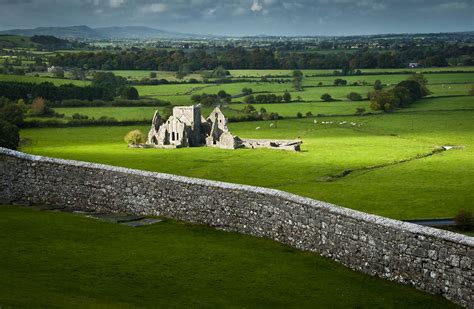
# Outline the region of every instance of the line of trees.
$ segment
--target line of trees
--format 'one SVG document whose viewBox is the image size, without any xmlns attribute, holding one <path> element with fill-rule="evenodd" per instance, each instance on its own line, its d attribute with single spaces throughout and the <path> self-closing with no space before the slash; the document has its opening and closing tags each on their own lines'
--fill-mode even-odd
<svg viewBox="0 0 474 309">
<path fill-rule="evenodd" d="M 376 51 L 362 50 L 354 53 L 346 52 L 333 53 L 301 52 L 285 52 L 280 50 L 260 48 L 250 50 L 241 47 L 225 49 L 221 51 L 209 53 L 204 50 L 196 50 L 185 53 L 181 50 L 167 50 L 147 49 L 116 52 L 103 51 L 96 53 L 88 52 L 59 54 L 49 59 L 50 65 L 75 67 L 87 69 L 112 70 L 116 69 L 125 70 L 158 70 L 182 72 L 186 72 L 202 70 L 212 70 L 221 66 L 227 69 L 340 69 L 348 71 L 367 68 L 399 68 L 406 67 L 409 62 L 416 61 L 427 67 L 436 66 L 442 67 L 448 65 L 447 59 L 453 57 L 463 57 L 464 61 L 463 65 L 474 65 L 474 46 L 460 46 L 455 45 L 451 46 L 425 48 L 421 47 L 409 47 L 395 51 Z"/>
<path fill-rule="evenodd" d="M 139 98 L 138 91 L 133 87 L 128 86 L 125 79 L 116 76 L 112 73 L 98 72 L 94 76 L 91 85 L 82 87 L 71 84 L 57 86 L 49 82 L 39 83 L 5 82 L 0 82 L 0 97 L 5 97 L 11 100 L 23 99 L 28 100 L 32 98 L 41 97 L 50 101 L 56 101 L 72 99 L 87 100 L 102 100 L 109 101 L 118 96 L 124 99 L 135 100 Z"/>
</svg>

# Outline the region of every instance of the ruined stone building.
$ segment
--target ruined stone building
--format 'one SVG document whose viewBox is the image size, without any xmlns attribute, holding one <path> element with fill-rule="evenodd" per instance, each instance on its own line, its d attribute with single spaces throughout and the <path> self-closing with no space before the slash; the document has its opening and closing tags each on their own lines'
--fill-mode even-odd
<svg viewBox="0 0 474 309">
<path fill-rule="evenodd" d="M 148 135 L 147 143 L 165 148 L 172 147 L 182 147 L 207 145 L 208 146 L 230 149 L 234 149 L 241 146 L 240 139 L 230 133 L 227 127 L 227 120 L 221 111 L 219 107 L 215 108 L 207 119 L 202 118 L 200 106 L 181 106 L 174 107 L 172 115 L 164 123 L 157 110 L 154 115 L 151 128 Z"/>
<path fill-rule="evenodd" d="M 299 151 L 302 142 L 298 140 L 243 140 L 238 137 L 231 134 L 227 126 L 227 120 L 218 106 L 214 109 L 206 120 L 201 114 L 201 109 L 198 104 L 197 106 L 178 106 L 173 108 L 172 115 L 164 122 L 157 110 L 155 113 L 152 122 L 151 128 L 149 132 L 146 146 L 158 148 L 175 148 L 201 146 L 215 147 L 227 149 L 234 149 L 243 147 L 254 148 L 266 148 Z"/>
</svg>

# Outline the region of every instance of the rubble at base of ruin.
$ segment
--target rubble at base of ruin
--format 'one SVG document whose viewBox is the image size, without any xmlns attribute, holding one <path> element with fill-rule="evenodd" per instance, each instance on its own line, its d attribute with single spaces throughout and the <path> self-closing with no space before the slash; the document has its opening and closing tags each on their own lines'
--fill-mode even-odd
<svg viewBox="0 0 474 309">
<path fill-rule="evenodd" d="M 243 140 L 238 137 L 231 134 L 227 126 L 227 120 L 219 107 L 214 108 L 208 118 L 204 119 L 201 114 L 201 110 L 199 105 L 195 106 L 182 106 L 174 107 L 172 115 L 165 121 L 163 121 L 158 111 L 155 112 L 152 122 L 151 128 L 148 134 L 147 143 L 138 145 L 129 145 L 129 147 L 142 148 L 176 148 L 202 146 L 222 148 L 224 149 L 251 148 L 266 148 L 286 150 L 299 151 L 302 141 L 296 140 L 259 140 L 253 139 Z"/>
</svg>

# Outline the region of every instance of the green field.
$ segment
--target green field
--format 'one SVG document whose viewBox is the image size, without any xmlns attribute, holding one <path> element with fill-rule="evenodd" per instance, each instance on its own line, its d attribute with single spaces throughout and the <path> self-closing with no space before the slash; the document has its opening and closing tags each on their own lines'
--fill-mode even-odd
<svg viewBox="0 0 474 309">
<path fill-rule="evenodd" d="M 0 303 L 4 308 L 33 307 L 101 308 L 186 307 L 236 307 L 259 308 L 265 307 L 280 308 L 294 307 L 303 308 L 327 307 L 376 308 L 386 307 L 399 308 L 451 308 L 456 306 L 439 296 L 423 293 L 411 288 L 352 271 L 330 260 L 311 253 L 305 253 L 273 241 L 232 233 L 217 231 L 208 227 L 166 220 L 156 225 L 138 228 L 97 221 L 78 215 L 34 210 L 10 206 L 0 206 L 0 233 L 9 237 L 0 237 Z"/>
<path fill-rule="evenodd" d="M 35 83 L 50 82 L 57 86 L 59 86 L 65 84 L 73 84 L 79 86 L 83 86 L 88 84 L 91 82 L 85 81 L 74 80 L 68 79 L 64 79 L 45 77 L 26 76 L 16 75 L 12 75 L 0 74 L 0 81 L 6 81 L 30 83 Z"/>
<path fill-rule="evenodd" d="M 76 113 L 89 116 L 89 119 L 93 117 L 97 119 L 102 116 L 113 117 L 120 121 L 125 120 L 146 120 L 151 122 L 155 111 L 159 110 L 161 116 L 170 112 L 170 110 L 164 107 L 79 107 L 77 108 L 55 108 L 55 111 L 68 117 L 70 117 Z M 244 116 L 247 114 L 228 108 L 221 108 L 227 117 L 239 117 Z M 207 117 L 211 112 L 213 108 L 211 107 L 204 107 L 202 111 L 203 116 Z M 245 106 L 244 105 L 240 105 L 238 106 L 231 106 L 241 109 Z"/>
<path fill-rule="evenodd" d="M 22 136 L 31 142 L 21 148 L 27 152 L 56 157 L 103 163 L 140 169 L 275 188 L 368 212 L 399 219 L 452 217 L 461 209 L 474 210 L 474 192 L 471 188 L 474 179 L 473 148 L 474 144 L 473 97 L 426 99 L 410 109 L 397 113 L 358 117 L 351 116 L 284 120 L 272 125 L 270 121 L 234 123 L 229 124 L 232 132 L 243 138 L 264 138 L 287 139 L 301 138 L 304 142 L 302 153 L 283 152 L 271 150 L 228 150 L 201 148 L 170 150 L 146 149 L 128 149 L 122 140 L 123 136 L 135 127 L 101 127 L 22 130 Z M 399 164 L 394 163 L 430 153 L 435 148 L 444 145 L 464 146 L 464 149 L 454 149 L 425 158 Z M 354 170 L 351 175 L 333 181 L 327 181 L 332 176 L 339 174 L 346 170 Z M 146 132 L 150 126 L 146 125 L 139 128 Z M 163 164 L 163 162 L 179 162 L 179 164 Z M 333 123 L 322 125 L 322 121 Z M 444 112 L 450 106 L 456 107 Z M 384 166 L 375 169 L 369 167 Z"/>
</svg>

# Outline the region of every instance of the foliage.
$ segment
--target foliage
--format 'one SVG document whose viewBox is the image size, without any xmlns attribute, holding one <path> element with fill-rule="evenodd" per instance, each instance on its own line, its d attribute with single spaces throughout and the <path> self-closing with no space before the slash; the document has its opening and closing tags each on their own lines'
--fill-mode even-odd
<svg viewBox="0 0 474 309">
<path fill-rule="evenodd" d="M 362 107 L 360 107 L 356 108 L 355 116 L 356 115 L 360 116 L 364 115 L 365 111 L 366 113 L 366 109 Z"/>
<path fill-rule="evenodd" d="M 243 95 L 251 95 L 253 92 L 254 91 L 250 88 L 245 87 L 245 88 L 242 89 L 241 92 Z"/>
<path fill-rule="evenodd" d="M 129 100 L 138 100 L 139 98 L 139 94 L 136 88 L 135 87 L 125 86 L 120 89 L 120 94 L 121 98 Z"/>
<path fill-rule="evenodd" d="M 42 97 L 47 100 L 55 101 L 60 100 L 74 99 L 87 100 L 93 100 L 98 99 L 111 100 L 114 95 L 110 90 L 103 87 L 89 86 L 80 87 L 72 84 L 66 84 L 59 86 L 57 86 L 50 82 L 36 83 L 8 82 L 0 82 L 0 97 L 6 97 L 11 100 L 28 99 L 29 96 L 34 97 Z"/>
<path fill-rule="evenodd" d="M 282 97 L 283 101 L 287 103 L 291 102 L 291 94 L 287 91 L 285 91 Z"/>
<path fill-rule="evenodd" d="M 15 104 L 12 102 L 7 101 L 3 98 L 0 103 L 0 120 L 2 120 L 10 123 L 11 124 L 18 126 L 22 126 L 24 119 L 24 112 L 23 108 L 19 105 Z"/>
<path fill-rule="evenodd" d="M 329 102 L 333 101 L 333 99 L 331 95 L 327 93 L 326 93 L 321 96 L 321 100 L 323 100 L 325 102 Z"/>
<path fill-rule="evenodd" d="M 348 94 L 347 97 L 350 101 L 361 101 L 363 99 L 361 95 L 360 94 L 355 92 L 352 92 Z"/>
<path fill-rule="evenodd" d="M 191 101 L 195 103 L 199 103 L 203 105 L 204 106 L 213 106 L 221 104 L 229 104 L 231 101 L 231 96 L 224 91 L 222 90 L 217 94 L 208 94 L 204 93 L 202 94 L 198 94 L 191 96 Z"/>
<path fill-rule="evenodd" d="M 146 138 L 142 131 L 138 130 L 134 130 L 127 133 L 124 138 L 125 143 L 135 145 L 143 143 L 146 141 Z"/>
<path fill-rule="evenodd" d="M 474 96 L 474 85 L 473 85 L 470 90 L 469 93 L 469 95 Z"/>
<path fill-rule="evenodd" d="M 438 46 L 427 49 L 414 46 L 405 46 L 396 51 L 361 50 L 354 53 L 349 51 L 334 53 L 319 53 L 311 51 L 297 51 L 268 48 L 257 48 L 227 47 L 211 53 L 199 49 L 192 51 L 157 49 L 127 50 L 119 53 L 111 51 L 70 53 L 58 54 L 50 59 L 50 64 L 66 67 L 90 68 L 100 70 L 149 70 L 178 71 L 182 65 L 187 64 L 191 71 L 212 70 L 221 67 L 219 74 L 205 74 L 204 78 L 224 78 L 224 67 L 228 69 L 333 69 L 338 68 L 343 70 L 343 75 L 358 74 L 356 69 L 379 68 L 402 68 L 415 58 L 420 60 L 420 63 L 427 67 L 434 66 L 447 66 L 446 58 L 468 55 L 466 65 L 472 62 L 473 46 L 457 44 L 449 46 Z"/>
<path fill-rule="evenodd" d="M 474 216 L 472 212 L 471 211 L 461 210 L 456 215 L 454 219 L 457 225 L 460 229 L 465 231 L 472 230 L 474 229 Z"/>
<path fill-rule="evenodd" d="M 375 91 L 371 97 L 371 108 L 376 111 L 380 111 L 389 112 L 395 109 L 395 108 L 399 106 L 399 98 L 394 95 L 393 92 L 387 91 Z"/>
<path fill-rule="evenodd" d="M 303 114 L 301 112 L 297 112 L 296 117 L 299 118 L 303 118 Z"/>
<path fill-rule="evenodd" d="M 339 79 L 334 80 L 334 85 L 337 86 L 346 86 L 347 84 L 347 80 L 342 79 L 338 78 Z"/>
<path fill-rule="evenodd" d="M 383 85 L 381 81 L 379 80 L 375 80 L 374 85 L 374 89 L 375 91 L 379 91 L 383 89 Z"/>
<path fill-rule="evenodd" d="M 2 147 L 17 150 L 20 139 L 19 134 L 19 130 L 17 126 L 6 121 L 2 119 L 0 119 L 0 147 Z"/>
<path fill-rule="evenodd" d="M 302 90 L 302 86 L 303 74 L 300 70 L 296 70 L 292 72 L 293 80 L 293 85 L 296 91 L 300 91 Z"/>
<path fill-rule="evenodd" d="M 259 94 L 255 96 L 255 103 L 281 103 L 283 100 L 283 96 L 274 94 Z"/>
</svg>

